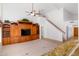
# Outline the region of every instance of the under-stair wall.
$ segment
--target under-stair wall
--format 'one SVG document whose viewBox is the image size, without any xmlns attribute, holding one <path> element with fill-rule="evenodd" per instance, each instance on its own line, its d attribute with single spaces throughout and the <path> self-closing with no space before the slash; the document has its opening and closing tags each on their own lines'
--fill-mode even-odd
<svg viewBox="0 0 79 59">
<path fill-rule="evenodd" d="M 66 30 L 65 26 L 66 26 L 63 16 L 64 18 L 63 12 L 63 8 L 59 8 L 61 9 L 56 9 L 46 14 L 47 16 L 50 20 L 52 22 L 61 29 L 65 32 L 66 32 Z"/>
<path fill-rule="evenodd" d="M 54 40 L 63 41 L 66 38 L 66 35 L 65 36 L 66 28 L 65 28 L 66 27 L 63 19 L 63 9 L 61 8 L 61 9 L 56 9 L 56 10 L 54 10 L 53 11 L 46 14 L 48 16 L 49 19 L 48 20 L 46 20 L 46 27 L 45 27 L 47 29 L 45 33 L 45 36 L 46 38 L 54 39 Z M 56 24 L 54 25 L 54 24 Z M 55 26 L 55 25 L 57 25 Z M 48 20 L 49 20 L 49 21 Z"/>
<path fill-rule="evenodd" d="M 49 39 L 54 40 L 61 41 L 62 43 L 63 39 L 63 33 L 60 31 L 55 27 L 48 22 L 46 20 L 46 24 L 45 28 L 46 32 L 43 34 L 45 34 L 44 37 Z"/>
</svg>

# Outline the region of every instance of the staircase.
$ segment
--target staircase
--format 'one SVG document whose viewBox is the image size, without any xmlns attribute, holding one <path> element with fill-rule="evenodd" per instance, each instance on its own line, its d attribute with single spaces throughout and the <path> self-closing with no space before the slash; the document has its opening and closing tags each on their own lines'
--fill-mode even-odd
<svg viewBox="0 0 79 59">
<path fill-rule="evenodd" d="M 46 18 L 47 21 L 53 26 L 61 32 L 62 32 L 62 36 L 63 42 L 65 41 L 64 34 L 65 36 L 65 32 L 59 27 L 51 21 L 45 16 L 42 17 Z"/>
<path fill-rule="evenodd" d="M 65 32 L 55 24 L 52 22 L 47 18 L 46 20 L 50 23 L 56 28 L 64 34 L 65 34 Z"/>
</svg>

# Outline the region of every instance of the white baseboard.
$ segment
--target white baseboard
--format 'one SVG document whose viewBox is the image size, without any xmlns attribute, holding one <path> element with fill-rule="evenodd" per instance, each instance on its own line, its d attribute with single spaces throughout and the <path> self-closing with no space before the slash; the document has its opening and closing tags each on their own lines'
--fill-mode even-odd
<svg viewBox="0 0 79 59">
<path fill-rule="evenodd" d="M 59 42 L 63 42 L 64 41 L 59 41 L 54 39 L 48 38 L 42 38 L 45 39 L 49 40 L 47 39 Z"/>
</svg>

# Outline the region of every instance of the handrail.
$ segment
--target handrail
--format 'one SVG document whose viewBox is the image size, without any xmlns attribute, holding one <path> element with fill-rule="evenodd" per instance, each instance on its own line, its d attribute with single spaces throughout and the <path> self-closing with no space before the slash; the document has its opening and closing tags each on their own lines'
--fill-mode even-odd
<svg viewBox="0 0 79 59">
<path fill-rule="evenodd" d="M 55 24 L 48 19 L 45 15 L 42 15 L 40 16 L 46 18 L 47 21 L 53 25 L 54 25 L 55 29 L 56 28 L 64 34 L 65 34 L 65 32 Z"/>
<path fill-rule="evenodd" d="M 48 19 L 48 18 L 44 16 L 48 22 L 52 24 L 53 26 L 54 24 L 54 28 L 55 27 L 60 31 L 65 34 L 65 32 L 55 24 Z"/>
</svg>

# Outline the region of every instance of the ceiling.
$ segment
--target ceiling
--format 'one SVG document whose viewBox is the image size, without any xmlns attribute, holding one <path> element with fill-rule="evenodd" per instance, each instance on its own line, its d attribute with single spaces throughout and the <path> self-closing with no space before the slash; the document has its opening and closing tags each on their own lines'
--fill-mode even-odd
<svg viewBox="0 0 79 59">
<path fill-rule="evenodd" d="M 56 9 L 63 8 L 70 12 L 71 13 L 75 15 L 79 14 L 78 13 L 78 4 L 76 3 L 36 3 L 34 4 L 35 6 L 34 7 L 38 8 L 36 9 L 44 10 L 44 12 L 46 12 Z"/>
<path fill-rule="evenodd" d="M 78 14 L 78 4 L 76 3 L 63 3 L 61 4 L 54 4 L 59 8 L 64 8 L 70 12 L 74 14 Z"/>
<path fill-rule="evenodd" d="M 63 8 L 72 13 L 73 14 L 77 15 L 78 13 L 78 3 L 34 3 L 34 9 L 37 9 L 42 11 L 47 12 L 51 11 L 55 9 Z M 15 8 L 16 6 L 17 4 L 20 8 L 20 6 L 24 6 L 25 5 L 28 11 L 29 10 L 30 10 L 32 6 L 32 3 L 8 3 L 8 4 L 5 5 L 11 5 L 12 4 L 13 7 L 13 4 Z"/>
<path fill-rule="evenodd" d="M 44 13 L 46 13 L 56 9 L 63 8 L 67 10 L 69 12 L 75 15 L 78 15 L 78 3 L 34 3 L 34 9 L 40 10 Z M 4 7 L 11 9 L 10 8 L 13 7 L 11 8 L 16 7 L 16 10 L 18 5 L 18 8 L 24 9 L 28 11 L 29 11 L 33 10 L 31 9 L 32 5 L 32 3 L 9 3 L 5 4 L 4 2 Z M 12 7 L 10 7 L 10 6 L 11 6 Z"/>
</svg>

